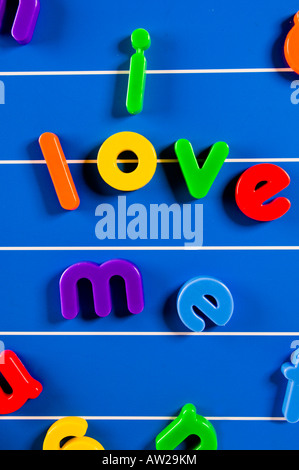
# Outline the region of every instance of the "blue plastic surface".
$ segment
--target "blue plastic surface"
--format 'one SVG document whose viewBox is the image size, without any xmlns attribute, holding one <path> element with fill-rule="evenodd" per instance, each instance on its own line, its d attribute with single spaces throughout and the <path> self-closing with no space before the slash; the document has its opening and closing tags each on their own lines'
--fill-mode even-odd
<svg viewBox="0 0 299 470">
<path fill-rule="evenodd" d="M 12 420 L 0 418 L 0 449 L 40 449 L 47 430 L 58 416 L 78 415 L 88 418 L 90 436 L 102 443 L 105 449 L 154 449 L 154 439 L 187 402 L 194 403 L 199 413 L 211 420 L 216 430 L 220 449 L 298 449 L 299 428 L 285 421 L 281 410 L 288 382 L 279 369 L 288 358 L 291 342 L 299 337 L 297 302 L 299 253 L 298 244 L 299 194 L 298 131 L 299 106 L 295 104 L 297 74 L 271 69 L 287 67 L 283 55 L 283 43 L 298 7 L 298 2 L 254 1 L 248 9 L 235 0 L 185 0 L 151 1 L 151 8 L 141 2 L 109 2 L 70 0 L 43 1 L 32 43 L 22 48 L 12 40 L 7 24 L 0 36 L 0 78 L 5 95 L 0 100 L 1 147 L 0 174 L 1 224 L 0 239 L 0 273 L 1 295 L 0 337 L 6 348 L 14 351 L 45 388 L 39 398 L 27 403 Z M 197 204 L 189 195 L 173 151 L 173 144 L 180 138 L 189 139 L 197 156 L 204 156 L 208 148 L 217 141 L 228 142 L 230 154 L 203 204 L 203 249 L 185 246 L 184 239 L 141 239 L 99 240 L 96 236 L 96 208 L 101 204 L 111 204 L 117 209 L 119 192 L 110 193 L 101 183 L 95 161 L 100 146 L 110 135 L 122 131 L 138 132 L 151 141 L 161 162 L 152 181 L 141 190 L 125 195 L 127 206 L 138 203 L 149 209 L 151 204 Z M 115 281 L 113 311 L 107 318 L 99 319 L 94 313 L 90 288 L 84 281 L 80 287 L 81 313 L 70 323 L 60 313 L 59 278 L 67 267 L 82 261 L 101 263 L 117 257 L 127 259 L 139 267 L 144 283 L 145 307 L 142 315 L 132 316 L 125 309 L 123 285 Z M 241 173 L 259 160 L 272 159 L 290 174 L 291 184 L 283 193 L 293 203 L 290 211 L 274 223 L 256 223 L 245 217 L 236 206 L 234 198 L 235 185 Z M 223 327 L 212 325 L 201 335 L 190 335 L 177 316 L 176 303 L 177 293 L 186 280 L 204 275 L 220 279 L 233 293 L 235 308 L 233 318 Z M 79 210 L 67 214 L 60 207 L 38 144 L 38 137 L 47 130 L 59 136 L 81 200 Z M 125 104 L 131 48 L 129 35 L 138 26 L 150 31 L 152 44 L 147 53 L 148 71 L 143 113 L 128 117 Z M 205 73 L 164 73 L 183 70 L 204 69 Z"/>
</svg>

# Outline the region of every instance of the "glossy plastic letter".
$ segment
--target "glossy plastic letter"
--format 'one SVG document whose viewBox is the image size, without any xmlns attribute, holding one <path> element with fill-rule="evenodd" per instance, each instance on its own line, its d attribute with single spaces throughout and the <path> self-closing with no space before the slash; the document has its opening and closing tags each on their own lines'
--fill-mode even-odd
<svg viewBox="0 0 299 470">
<path fill-rule="evenodd" d="M 20 44 L 24 45 L 29 43 L 32 39 L 36 24 L 39 15 L 40 9 L 40 0 L 19 0 L 19 3 L 11 33 L 15 40 Z M 6 3 L 7 0 L 0 0 L 0 24 L 2 24 L 3 18 L 5 13 Z"/>
<path fill-rule="evenodd" d="M 137 52 L 131 57 L 126 106 L 129 113 L 135 115 L 141 112 L 143 108 L 147 63 L 144 53 L 151 45 L 151 41 L 149 33 L 143 29 L 137 29 L 132 34 L 131 38 L 132 46 Z"/>
<path fill-rule="evenodd" d="M 37 380 L 33 379 L 15 353 L 6 349 L 0 355 L 0 372 L 8 383 L 12 390 L 12 393 L 5 393 L 0 387 L 0 414 L 3 415 L 10 414 L 18 410 L 26 403 L 28 399 L 34 399 L 38 397 L 42 391 L 42 385 Z"/>
<path fill-rule="evenodd" d="M 297 348 L 291 356 L 291 363 L 287 363 L 283 364 L 281 370 L 283 374 L 288 381 L 287 387 L 283 404 L 282 411 L 284 416 L 289 423 L 297 423 L 299 420 L 299 348 Z"/>
<path fill-rule="evenodd" d="M 144 301 L 142 279 L 141 275 L 137 267 L 133 264 L 125 260 L 111 260 L 100 265 L 88 262 L 84 262 L 73 265 L 66 270 L 61 277 L 60 282 L 60 288 L 61 308 L 63 317 L 67 319 L 73 319 L 78 315 L 80 307 L 77 284 L 79 280 L 84 278 L 89 280 L 92 284 L 95 312 L 100 317 L 106 317 L 111 313 L 112 307 L 112 302 L 109 281 L 114 276 L 119 276 L 123 278 L 125 282 L 128 310 L 133 314 L 140 314 L 144 308 Z"/>
<path fill-rule="evenodd" d="M 284 50 L 285 58 L 290 68 L 299 75 L 299 12 L 297 12 L 294 17 L 294 25 L 288 34 L 285 41 Z"/>
<path fill-rule="evenodd" d="M 48 167 L 48 169 L 60 203 L 63 209 L 70 210 L 74 210 L 78 208 L 80 201 L 73 179 L 63 151 L 59 139 L 55 134 L 47 132 L 41 135 L 39 139 L 40 147 Z"/>
<path fill-rule="evenodd" d="M 207 158 L 202 168 L 199 168 L 198 162 L 194 153 L 191 143 L 185 139 L 179 139 L 175 145 L 175 152 L 177 157 L 189 191 L 192 197 L 199 199 L 204 198 L 208 193 L 229 153 L 229 148 L 227 144 L 223 142 L 219 142 L 213 145 Z"/>
<path fill-rule="evenodd" d="M 288 187 L 290 183 L 290 177 L 283 169 L 273 164 L 259 164 L 247 169 L 241 176 L 237 184 L 235 194 L 236 202 L 240 210 L 249 218 L 259 221 L 272 221 L 281 217 L 287 213 L 291 206 L 290 201 L 284 197 L 278 197 L 268 202 L 272 198 L 279 192 Z"/>
<path fill-rule="evenodd" d="M 204 278 L 198 277 L 189 281 L 183 286 L 179 292 L 177 300 L 177 310 L 180 318 L 186 327 L 195 332 L 199 332 L 203 331 L 206 325 L 204 320 L 194 312 L 194 305 L 202 312 L 214 323 L 219 326 L 223 326 L 227 324 L 233 314 L 234 304 L 232 296 L 229 290 L 223 283 L 211 278 Z M 216 305 L 210 301 L 209 296 L 214 298 Z"/>
<path fill-rule="evenodd" d="M 156 449 L 160 451 L 167 450 L 174 450 L 186 439 L 193 434 L 199 438 L 200 442 L 191 449 L 187 450 L 201 451 L 199 450 L 217 450 L 217 436 L 214 428 L 210 422 L 203 417 L 196 414 L 196 408 L 191 404 L 187 404 L 182 409 L 178 417 L 159 434 L 156 439 Z"/>
<path fill-rule="evenodd" d="M 103 180 L 110 186 L 121 191 L 133 191 L 142 188 L 151 180 L 155 173 L 157 165 L 157 157 L 156 152 L 153 146 L 146 138 L 139 134 L 131 132 L 122 132 L 113 135 L 104 142 L 99 151 L 97 160 L 98 166 L 98 170 Z M 117 160 L 120 154 L 126 151 L 132 151 L 138 158 L 138 166 L 132 173 L 123 173 L 118 167 Z"/>
<path fill-rule="evenodd" d="M 58 420 L 50 427 L 45 437 L 43 445 L 43 450 L 46 451 L 71 450 L 104 450 L 103 446 L 95 440 L 89 437 L 85 436 L 89 425 L 85 419 L 78 417 L 66 417 Z M 70 438 L 63 446 L 60 442 L 69 437 Z"/>
</svg>

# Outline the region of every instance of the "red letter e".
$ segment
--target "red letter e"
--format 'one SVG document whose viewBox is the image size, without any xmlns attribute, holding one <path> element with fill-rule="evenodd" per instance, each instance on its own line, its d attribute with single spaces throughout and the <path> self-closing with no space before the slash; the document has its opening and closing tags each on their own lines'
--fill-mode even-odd
<svg viewBox="0 0 299 470">
<path fill-rule="evenodd" d="M 283 216 L 290 209 L 291 205 L 290 201 L 284 197 L 278 197 L 267 203 L 265 202 L 274 197 L 278 193 L 290 185 L 290 177 L 283 169 L 273 164 L 260 164 L 252 167 L 245 171 L 241 176 L 237 184 L 235 194 L 237 204 L 240 210 L 247 216 L 252 219 L 260 221 L 273 221 Z"/>
</svg>

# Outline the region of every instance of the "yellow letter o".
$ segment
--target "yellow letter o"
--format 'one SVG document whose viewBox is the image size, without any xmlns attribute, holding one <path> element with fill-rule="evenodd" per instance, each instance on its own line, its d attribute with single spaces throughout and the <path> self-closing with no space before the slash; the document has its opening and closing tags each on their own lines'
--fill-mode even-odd
<svg viewBox="0 0 299 470">
<path fill-rule="evenodd" d="M 157 167 L 157 157 L 155 149 L 151 143 L 146 138 L 139 134 L 131 132 L 121 132 L 113 135 L 106 140 L 101 147 L 98 153 L 97 162 L 98 170 L 103 180 L 110 186 L 121 191 L 133 191 L 141 188 L 148 184 L 154 175 Z M 125 151 L 131 151 L 135 153 L 138 159 L 138 166 L 132 173 L 125 173 L 119 169 L 117 162 L 118 156 Z"/>
</svg>

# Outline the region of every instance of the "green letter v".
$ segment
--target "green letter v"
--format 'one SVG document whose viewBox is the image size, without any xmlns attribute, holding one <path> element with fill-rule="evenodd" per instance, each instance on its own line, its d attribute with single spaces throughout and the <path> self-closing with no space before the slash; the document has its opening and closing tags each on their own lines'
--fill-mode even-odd
<svg viewBox="0 0 299 470">
<path fill-rule="evenodd" d="M 201 169 L 199 168 L 198 163 L 191 144 L 187 139 L 179 139 L 175 145 L 175 152 L 177 157 L 190 194 L 195 198 L 198 199 L 205 197 L 208 193 L 229 153 L 229 148 L 227 144 L 223 142 L 218 142 L 213 145 L 209 154 Z"/>
</svg>

